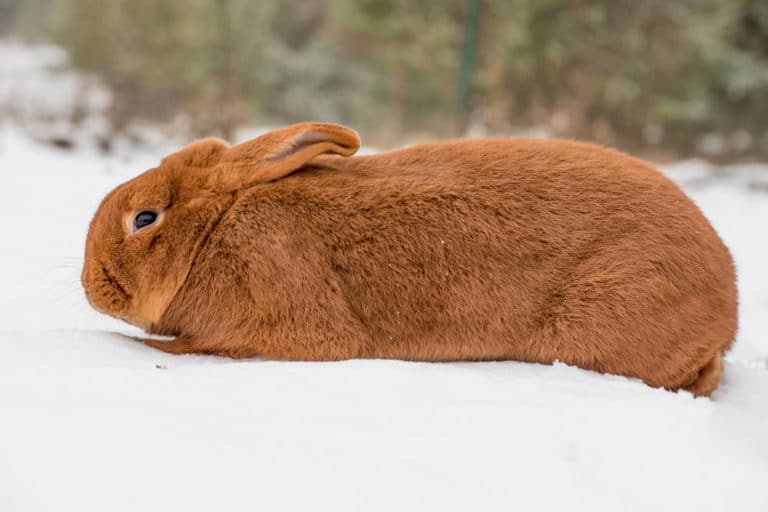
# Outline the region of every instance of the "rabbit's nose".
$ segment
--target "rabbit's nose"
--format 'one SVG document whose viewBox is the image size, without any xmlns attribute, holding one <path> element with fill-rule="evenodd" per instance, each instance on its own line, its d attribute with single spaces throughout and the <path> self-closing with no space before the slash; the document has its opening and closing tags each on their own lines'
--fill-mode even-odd
<svg viewBox="0 0 768 512">
<path fill-rule="evenodd" d="M 92 297 L 93 269 L 92 270 L 93 265 L 86 262 L 83 267 L 81 274 L 81 284 L 83 288 L 86 298 L 91 305 L 93 305 Z"/>
<path fill-rule="evenodd" d="M 85 262 L 82 269 L 80 279 L 82 285 L 87 296 L 88 293 L 88 284 L 90 281 L 91 272 L 90 269 L 90 265 L 86 262 Z"/>
</svg>

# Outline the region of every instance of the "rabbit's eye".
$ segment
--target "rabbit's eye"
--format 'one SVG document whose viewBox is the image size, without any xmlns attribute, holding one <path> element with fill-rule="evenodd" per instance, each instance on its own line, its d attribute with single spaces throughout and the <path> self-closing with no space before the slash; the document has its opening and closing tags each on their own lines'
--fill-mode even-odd
<svg viewBox="0 0 768 512">
<path fill-rule="evenodd" d="M 151 224 L 155 222 L 157 218 L 157 213 L 150 211 L 141 211 L 135 216 L 134 221 L 134 230 L 138 230 Z"/>
</svg>

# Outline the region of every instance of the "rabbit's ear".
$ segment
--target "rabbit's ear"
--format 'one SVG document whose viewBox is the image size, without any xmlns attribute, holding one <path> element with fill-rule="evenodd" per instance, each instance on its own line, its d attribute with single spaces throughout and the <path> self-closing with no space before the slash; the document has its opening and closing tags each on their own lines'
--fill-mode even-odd
<svg viewBox="0 0 768 512">
<path fill-rule="evenodd" d="M 229 147 L 227 143 L 219 139 L 213 138 L 208 138 L 193 142 L 177 152 L 166 157 L 162 160 L 161 165 L 177 166 L 184 167 L 196 167 L 203 168 L 210 167 L 218 163 L 222 156 Z"/>
<path fill-rule="evenodd" d="M 343 156 L 352 156 L 360 147 L 360 137 L 352 130 L 339 125 L 316 123 L 302 123 L 279 130 L 273 131 L 229 149 L 223 154 L 215 170 L 217 175 L 217 185 L 220 190 L 235 190 L 262 182 L 277 180 L 288 175 L 302 167 L 315 157 L 322 154 L 333 154 Z"/>
</svg>

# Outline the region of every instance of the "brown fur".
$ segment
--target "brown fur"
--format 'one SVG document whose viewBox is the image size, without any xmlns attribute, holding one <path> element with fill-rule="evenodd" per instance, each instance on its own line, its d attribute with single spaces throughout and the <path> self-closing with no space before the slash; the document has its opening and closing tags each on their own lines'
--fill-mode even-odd
<svg viewBox="0 0 768 512">
<path fill-rule="evenodd" d="M 620 153 L 588 144 L 555 140 L 502 139 L 464 140 L 424 145 L 371 156 L 349 157 L 360 144 L 355 133 L 338 126 L 307 123 L 273 132 L 233 148 L 218 140 L 198 141 L 107 195 L 90 226 L 82 281 L 90 302 L 98 309 L 155 333 L 177 337 L 169 342 L 146 341 L 165 352 L 304 360 L 379 358 L 437 361 L 509 359 L 545 363 L 557 360 L 588 369 L 640 378 L 650 385 L 708 395 L 719 383 L 722 356 L 732 344 L 736 327 L 736 288 L 731 256 L 703 215 L 676 185 L 646 163 Z M 157 223 L 131 234 L 132 216 L 146 208 L 163 213 Z"/>
</svg>

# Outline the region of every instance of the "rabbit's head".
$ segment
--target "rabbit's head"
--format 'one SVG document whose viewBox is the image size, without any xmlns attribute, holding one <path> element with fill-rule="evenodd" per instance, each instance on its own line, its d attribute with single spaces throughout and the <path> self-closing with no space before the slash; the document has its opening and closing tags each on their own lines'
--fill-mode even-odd
<svg viewBox="0 0 768 512">
<path fill-rule="evenodd" d="M 185 280 L 201 247 L 233 202 L 238 190 L 282 178 L 301 168 L 316 156 L 328 153 L 346 156 L 354 154 L 360 145 L 357 133 L 340 126 L 315 123 L 303 123 L 266 134 L 232 148 L 216 138 L 198 141 L 163 159 L 160 165 L 117 187 L 101 203 L 89 227 L 81 281 L 90 304 L 100 311 L 147 329 L 159 320 Z"/>
</svg>

